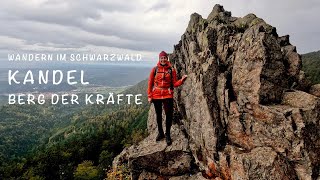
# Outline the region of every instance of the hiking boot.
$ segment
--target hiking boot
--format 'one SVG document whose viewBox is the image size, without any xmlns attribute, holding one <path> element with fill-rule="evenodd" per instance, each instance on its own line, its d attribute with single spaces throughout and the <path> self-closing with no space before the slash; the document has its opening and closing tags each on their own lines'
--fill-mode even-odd
<svg viewBox="0 0 320 180">
<path fill-rule="evenodd" d="M 156 141 L 160 141 L 161 140 L 165 137 L 163 133 L 158 133 L 157 138 L 156 136 Z"/>
<path fill-rule="evenodd" d="M 166 142 L 169 147 L 172 143 L 172 141 L 170 135 L 171 134 L 166 134 Z"/>
</svg>

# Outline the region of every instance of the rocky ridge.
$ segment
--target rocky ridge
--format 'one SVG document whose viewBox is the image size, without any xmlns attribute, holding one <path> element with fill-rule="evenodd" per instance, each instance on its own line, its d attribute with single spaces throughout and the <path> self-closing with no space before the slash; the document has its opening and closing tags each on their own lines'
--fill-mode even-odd
<svg viewBox="0 0 320 180">
<path fill-rule="evenodd" d="M 179 77 L 187 73 L 188 78 L 183 85 L 175 90 L 175 113 L 172 134 L 173 144 L 168 147 L 164 141 L 156 143 L 155 138 L 157 134 L 155 112 L 153 106 L 150 107 L 148 122 L 148 131 L 150 135 L 138 145 L 127 148 L 115 158 L 113 164 L 114 168 L 123 163 L 129 163 L 132 179 L 261 179 L 320 179 L 320 85 L 315 85 L 311 87 L 301 70 L 301 56 L 296 52 L 296 47 L 290 44 L 288 35 L 279 37 L 275 28 L 253 14 L 249 14 L 244 17 L 234 17 L 220 5 L 215 5 L 212 11 L 206 19 L 196 13 L 192 14 L 187 28 L 181 39 L 170 56 L 171 63 L 177 70 Z"/>
</svg>

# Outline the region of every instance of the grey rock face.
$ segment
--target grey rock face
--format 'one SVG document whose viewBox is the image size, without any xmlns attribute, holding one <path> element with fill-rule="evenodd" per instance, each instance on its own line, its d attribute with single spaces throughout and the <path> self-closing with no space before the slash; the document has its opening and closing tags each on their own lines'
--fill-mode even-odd
<svg viewBox="0 0 320 180">
<path fill-rule="evenodd" d="M 190 177 L 194 179 L 208 178 L 213 179 L 315 179 L 320 178 L 320 110 L 319 89 L 317 85 L 310 87 L 301 70 L 301 59 L 294 46 L 290 44 L 288 36 L 279 37 L 275 28 L 271 26 L 253 14 L 249 14 L 242 18 L 232 17 L 230 12 L 225 11 L 222 6 L 216 5 L 206 20 L 198 14 L 192 14 L 187 28 L 181 39 L 170 56 L 170 60 L 180 77 L 185 74 L 189 76 L 183 85 L 175 90 L 175 101 L 177 117 L 174 127 L 173 144 L 166 148 L 164 142 L 156 144 L 154 140 L 156 135 L 156 123 L 154 110 L 152 106 L 149 113 L 148 130 L 151 135 L 136 147 L 130 147 L 126 156 L 122 153 L 117 158 L 123 157 L 131 163 L 132 170 L 140 179 L 149 176 L 155 178 L 159 177 L 175 179 Z M 115 159 L 114 165 L 120 163 Z M 310 89 L 311 94 L 304 92 Z"/>
</svg>

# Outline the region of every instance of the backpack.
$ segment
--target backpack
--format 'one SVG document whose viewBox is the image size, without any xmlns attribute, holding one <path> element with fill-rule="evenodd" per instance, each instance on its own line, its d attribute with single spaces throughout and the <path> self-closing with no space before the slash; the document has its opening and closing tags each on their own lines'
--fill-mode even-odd
<svg viewBox="0 0 320 180">
<path fill-rule="evenodd" d="M 170 74 L 171 79 L 170 88 L 171 89 L 173 90 L 174 89 L 173 84 L 172 68 L 170 67 L 169 66 L 168 71 Z M 154 77 L 155 77 L 158 71 L 158 67 L 157 65 L 154 69 Z"/>
</svg>

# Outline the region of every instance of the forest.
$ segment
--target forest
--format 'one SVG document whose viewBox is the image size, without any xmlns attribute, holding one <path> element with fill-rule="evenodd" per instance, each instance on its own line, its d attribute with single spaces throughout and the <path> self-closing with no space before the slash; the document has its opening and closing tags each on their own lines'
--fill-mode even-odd
<svg viewBox="0 0 320 180">
<path fill-rule="evenodd" d="M 312 83 L 313 84 L 319 84 L 320 82 L 320 51 L 315 51 L 317 52 L 312 52 L 305 54 L 302 55 L 303 64 L 302 68 L 303 70 L 307 75 L 309 79 Z"/>
<path fill-rule="evenodd" d="M 147 135 L 146 131 L 148 110 L 150 105 L 147 102 L 145 91 L 146 91 L 147 81 L 145 80 L 124 91 L 123 93 L 143 93 L 141 105 L 131 104 L 126 103 L 117 105 L 111 105 L 105 104 L 85 106 L 61 106 L 57 105 L 53 106 L 49 104 L 41 105 L 28 105 L 27 107 L 20 105 L 9 105 L 3 106 L 0 110 L 0 115 L 2 118 L 0 129 L 0 175 L 1 179 L 101 179 L 105 177 L 114 157 L 121 152 L 123 148 L 139 142 Z"/>
</svg>

